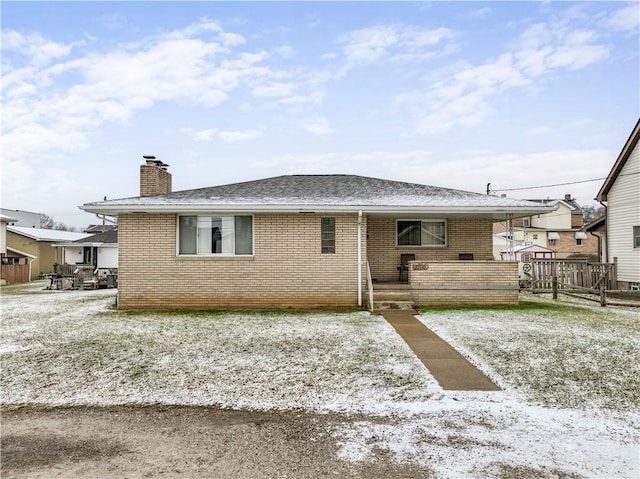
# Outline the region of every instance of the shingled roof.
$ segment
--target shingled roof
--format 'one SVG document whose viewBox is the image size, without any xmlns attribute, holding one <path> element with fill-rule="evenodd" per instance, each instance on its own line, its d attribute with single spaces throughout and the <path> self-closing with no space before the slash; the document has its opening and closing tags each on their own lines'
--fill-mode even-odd
<svg viewBox="0 0 640 479">
<path fill-rule="evenodd" d="M 81 209 L 91 212 L 112 214 L 137 211 L 173 211 L 178 212 L 202 210 L 267 211 L 315 210 L 320 211 L 356 210 L 361 209 L 370 213 L 393 212 L 404 210 L 465 212 L 496 211 L 529 214 L 549 212 L 554 208 L 525 201 L 459 190 L 352 175 L 287 175 L 258 180 L 175 192 L 167 194 L 110 200 L 84 204 Z"/>
</svg>

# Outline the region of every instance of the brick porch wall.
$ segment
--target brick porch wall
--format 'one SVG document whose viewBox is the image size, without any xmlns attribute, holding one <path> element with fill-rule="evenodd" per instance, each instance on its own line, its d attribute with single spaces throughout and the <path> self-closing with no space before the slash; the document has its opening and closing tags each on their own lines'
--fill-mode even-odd
<svg viewBox="0 0 640 479">
<path fill-rule="evenodd" d="M 518 263 L 510 261 L 427 261 L 410 263 L 409 278 L 413 299 L 417 307 L 432 306 L 483 305 L 505 305 L 518 303 L 519 284 L 518 275 Z"/>
<path fill-rule="evenodd" d="M 448 247 L 438 248 L 396 246 L 396 222 L 395 218 L 377 217 L 370 217 L 368 221 L 368 248 L 367 255 L 370 265 L 372 277 L 379 281 L 398 281 L 398 267 L 401 253 L 414 253 L 417 260 L 432 261 L 458 260 L 459 253 L 474 253 L 474 260 L 493 260 L 492 232 L 493 224 L 492 220 L 457 218 L 448 220 Z"/>
<path fill-rule="evenodd" d="M 357 214 L 328 215 L 296 214 L 255 214 L 254 219 L 254 257 L 177 257 L 176 252 L 176 214 L 127 214 L 119 216 L 119 267 L 118 306 L 123 309 L 295 309 L 350 308 L 357 307 Z M 323 215 L 336 217 L 336 254 L 320 254 L 320 219 Z M 363 219 L 363 259 L 366 254 L 366 219 Z M 366 292 L 366 274 L 363 267 L 363 292 Z"/>
</svg>

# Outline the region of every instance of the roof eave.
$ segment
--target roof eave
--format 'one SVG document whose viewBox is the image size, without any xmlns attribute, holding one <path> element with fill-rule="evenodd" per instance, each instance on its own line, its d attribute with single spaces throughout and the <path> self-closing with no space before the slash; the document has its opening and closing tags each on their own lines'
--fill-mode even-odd
<svg viewBox="0 0 640 479">
<path fill-rule="evenodd" d="M 515 217 L 548 213 L 555 210 L 555 207 L 547 206 L 417 206 L 410 205 L 394 206 L 348 205 L 267 205 L 245 204 L 203 204 L 185 205 L 169 204 L 165 205 L 86 205 L 79 207 L 87 212 L 105 214 L 112 216 L 130 213 L 173 213 L 177 214 L 194 213 L 205 211 L 213 211 L 243 213 L 307 213 L 352 212 L 361 211 L 365 213 L 374 215 L 423 214 L 448 216 L 452 215 L 459 216 L 485 216 L 495 218 L 501 218 L 511 214 Z"/>
<path fill-rule="evenodd" d="M 607 195 L 621 171 L 630 155 L 640 139 L 640 119 L 639 119 L 619 155 L 610 172 L 604 182 L 595 199 L 600 202 L 607 201 Z"/>
</svg>

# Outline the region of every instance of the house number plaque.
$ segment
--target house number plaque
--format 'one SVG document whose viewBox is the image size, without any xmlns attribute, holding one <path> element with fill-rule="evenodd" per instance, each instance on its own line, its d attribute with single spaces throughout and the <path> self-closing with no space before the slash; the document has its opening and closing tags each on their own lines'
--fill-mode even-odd
<svg viewBox="0 0 640 479">
<path fill-rule="evenodd" d="M 414 263 L 411 265 L 413 271 L 425 271 L 429 269 L 429 264 L 425 263 Z"/>
</svg>

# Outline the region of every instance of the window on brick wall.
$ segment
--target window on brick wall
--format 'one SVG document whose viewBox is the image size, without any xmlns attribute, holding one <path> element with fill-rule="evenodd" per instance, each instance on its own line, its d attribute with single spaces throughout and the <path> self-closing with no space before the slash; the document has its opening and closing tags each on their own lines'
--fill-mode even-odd
<svg viewBox="0 0 640 479">
<path fill-rule="evenodd" d="M 446 220 L 397 220 L 397 246 L 415 246 L 438 247 L 442 247 L 447 245 L 447 225 Z"/>
<path fill-rule="evenodd" d="M 328 254 L 335 253 L 335 218 L 331 217 L 322 217 L 321 220 L 321 253 Z"/>
<path fill-rule="evenodd" d="M 178 254 L 183 255 L 253 255 L 253 216 L 179 216 L 178 223 Z"/>
</svg>

